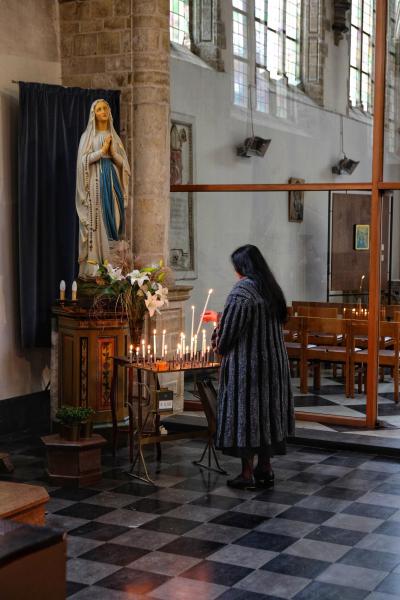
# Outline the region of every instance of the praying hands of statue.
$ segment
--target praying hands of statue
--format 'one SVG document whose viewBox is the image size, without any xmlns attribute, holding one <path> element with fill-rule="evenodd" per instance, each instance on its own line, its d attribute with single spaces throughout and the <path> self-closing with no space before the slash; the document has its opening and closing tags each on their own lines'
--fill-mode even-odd
<svg viewBox="0 0 400 600">
<path fill-rule="evenodd" d="M 112 136 L 110 135 L 106 137 L 103 143 L 101 150 L 102 155 L 104 156 L 109 153 L 111 143 L 112 141 Z"/>
</svg>

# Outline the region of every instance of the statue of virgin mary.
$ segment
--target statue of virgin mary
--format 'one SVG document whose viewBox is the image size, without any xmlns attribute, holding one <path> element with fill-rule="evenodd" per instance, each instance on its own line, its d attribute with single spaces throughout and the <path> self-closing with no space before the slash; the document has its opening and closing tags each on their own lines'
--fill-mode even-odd
<svg viewBox="0 0 400 600">
<path fill-rule="evenodd" d="M 125 210 L 127 205 L 130 170 L 126 154 L 120 138 L 114 129 L 112 116 L 109 104 L 104 99 L 97 99 L 91 106 L 88 124 L 80 140 L 77 162 L 76 207 L 79 219 L 79 278 L 88 280 L 95 277 L 99 265 L 109 259 L 113 246 L 125 236 Z"/>
</svg>

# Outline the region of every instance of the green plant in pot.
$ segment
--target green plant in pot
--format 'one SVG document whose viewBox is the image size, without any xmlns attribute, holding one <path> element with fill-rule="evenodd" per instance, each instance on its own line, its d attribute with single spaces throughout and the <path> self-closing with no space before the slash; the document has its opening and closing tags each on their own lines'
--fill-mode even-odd
<svg viewBox="0 0 400 600">
<path fill-rule="evenodd" d="M 56 414 L 56 418 L 61 422 L 61 429 L 60 433 L 62 438 L 72 441 L 77 441 L 80 437 L 80 430 L 81 424 L 87 417 L 87 411 L 93 409 L 88 409 L 85 407 L 62 405 Z"/>
<path fill-rule="evenodd" d="M 95 414 L 95 410 L 89 407 L 82 407 L 83 418 L 81 424 L 81 430 L 80 430 L 82 438 L 91 438 L 93 431 L 93 415 Z"/>
</svg>

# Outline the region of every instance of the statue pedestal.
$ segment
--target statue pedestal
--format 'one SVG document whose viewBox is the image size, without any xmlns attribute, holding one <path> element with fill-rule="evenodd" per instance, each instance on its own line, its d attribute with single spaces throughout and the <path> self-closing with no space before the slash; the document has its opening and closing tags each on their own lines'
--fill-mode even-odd
<svg viewBox="0 0 400 600">
<path fill-rule="evenodd" d="M 95 410 L 94 422 L 111 423 L 110 392 L 113 367 L 112 356 L 117 355 L 126 355 L 129 345 L 129 328 L 126 320 L 112 313 L 102 319 L 95 319 L 89 309 L 75 305 L 59 304 L 52 309 L 55 320 L 52 336 L 52 380 L 51 384 L 52 394 L 51 401 L 52 419 L 60 405 L 87 406 Z M 122 420 L 128 413 L 125 405 L 126 391 L 126 379 L 121 375 L 117 383 L 117 420 Z"/>
</svg>

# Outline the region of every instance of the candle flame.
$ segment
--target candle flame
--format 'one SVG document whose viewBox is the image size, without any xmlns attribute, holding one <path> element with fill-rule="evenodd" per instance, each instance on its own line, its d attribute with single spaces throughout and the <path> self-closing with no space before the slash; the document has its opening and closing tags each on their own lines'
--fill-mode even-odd
<svg viewBox="0 0 400 600">
<path fill-rule="evenodd" d="M 156 329 L 154 329 L 153 334 L 156 335 L 157 331 L 156 333 Z"/>
<path fill-rule="evenodd" d="M 164 329 L 162 333 L 163 333 L 164 336 L 166 334 L 166 330 Z"/>
<path fill-rule="evenodd" d="M 209 289 L 209 292 L 208 292 L 210 296 L 213 292 L 213 289 Z"/>
</svg>

